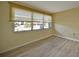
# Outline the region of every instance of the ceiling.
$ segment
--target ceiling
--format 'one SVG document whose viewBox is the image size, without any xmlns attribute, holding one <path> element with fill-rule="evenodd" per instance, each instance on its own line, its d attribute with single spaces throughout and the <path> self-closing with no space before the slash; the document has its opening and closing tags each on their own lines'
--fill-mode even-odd
<svg viewBox="0 0 79 59">
<path fill-rule="evenodd" d="M 79 1 L 20 1 L 20 3 L 21 3 L 32 6 L 32 7 L 43 10 L 44 11 L 46 11 L 52 13 L 60 12 L 66 10 L 74 8 L 79 7 Z"/>
</svg>

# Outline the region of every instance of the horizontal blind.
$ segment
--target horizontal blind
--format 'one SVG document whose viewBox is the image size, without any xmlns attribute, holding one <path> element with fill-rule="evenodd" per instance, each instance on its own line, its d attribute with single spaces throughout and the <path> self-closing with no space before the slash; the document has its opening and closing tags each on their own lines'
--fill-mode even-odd
<svg viewBox="0 0 79 59">
<path fill-rule="evenodd" d="M 51 22 L 52 21 L 52 17 L 47 15 L 44 15 L 44 22 Z"/>
<path fill-rule="evenodd" d="M 33 21 L 39 21 L 39 22 L 43 21 L 43 14 L 34 12 L 33 15 Z"/>
<path fill-rule="evenodd" d="M 11 20 L 16 21 L 31 21 L 32 16 L 32 12 L 27 10 L 16 8 L 12 8 L 12 13 L 13 19 Z"/>
</svg>

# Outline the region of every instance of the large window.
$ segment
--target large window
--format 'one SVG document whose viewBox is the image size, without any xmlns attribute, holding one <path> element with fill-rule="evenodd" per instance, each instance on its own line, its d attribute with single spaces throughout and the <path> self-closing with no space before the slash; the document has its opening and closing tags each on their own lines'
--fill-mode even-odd
<svg viewBox="0 0 79 59">
<path fill-rule="evenodd" d="M 48 29 L 52 27 L 52 20 L 51 16 L 40 13 L 30 11 L 18 8 L 14 8 L 13 6 L 12 11 L 12 19 L 14 22 L 14 30 L 15 32 L 26 31 L 37 30 L 44 29 Z"/>
</svg>

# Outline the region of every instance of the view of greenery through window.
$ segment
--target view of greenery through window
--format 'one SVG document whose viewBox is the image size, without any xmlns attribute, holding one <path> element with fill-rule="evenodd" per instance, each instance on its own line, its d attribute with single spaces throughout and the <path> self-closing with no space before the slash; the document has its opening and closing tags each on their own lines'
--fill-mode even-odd
<svg viewBox="0 0 79 59">
<path fill-rule="evenodd" d="M 42 14 L 40 13 L 33 12 L 21 9 L 15 8 L 12 9 L 13 15 L 12 13 L 13 17 L 14 25 L 14 30 L 15 32 L 20 31 L 25 31 L 36 30 L 43 29 L 47 29 L 52 27 L 52 20 L 51 16 Z"/>
</svg>

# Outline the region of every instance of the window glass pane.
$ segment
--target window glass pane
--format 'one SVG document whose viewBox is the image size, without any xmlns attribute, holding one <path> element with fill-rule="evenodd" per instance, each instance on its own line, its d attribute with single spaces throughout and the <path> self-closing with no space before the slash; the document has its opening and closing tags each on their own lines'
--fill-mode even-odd
<svg viewBox="0 0 79 59">
<path fill-rule="evenodd" d="M 45 15 L 44 18 L 44 22 L 52 22 L 52 20 L 51 16 Z"/>
<path fill-rule="evenodd" d="M 49 28 L 49 24 L 48 23 L 44 23 L 44 28 Z"/>
<path fill-rule="evenodd" d="M 32 12 L 26 10 L 14 8 L 12 9 L 13 13 L 13 20 L 18 21 L 31 21 L 32 16 Z"/>
<path fill-rule="evenodd" d="M 37 13 L 33 13 L 33 21 L 43 21 L 43 14 Z"/>
<path fill-rule="evenodd" d="M 33 22 L 33 30 L 42 29 L 43 27 L 43 22 Z"/>
<path fill-rule="evenodd" d="M 46 23 L 44 23 L 44 28 L 51 28 L 52 27 L 52 23 L 50 22 Z"/>
<path fill-rule="evenodd" d="M 22 31 L 31 30 L 31 23 L 29 22 L 14 22 L 14 29 L 15 33 L 17 31 Z"/>
<path fill-rule="evenodd" d="M 52 28 L 52 22 L 49 22 L 49 28 Z"/>
</svg>

